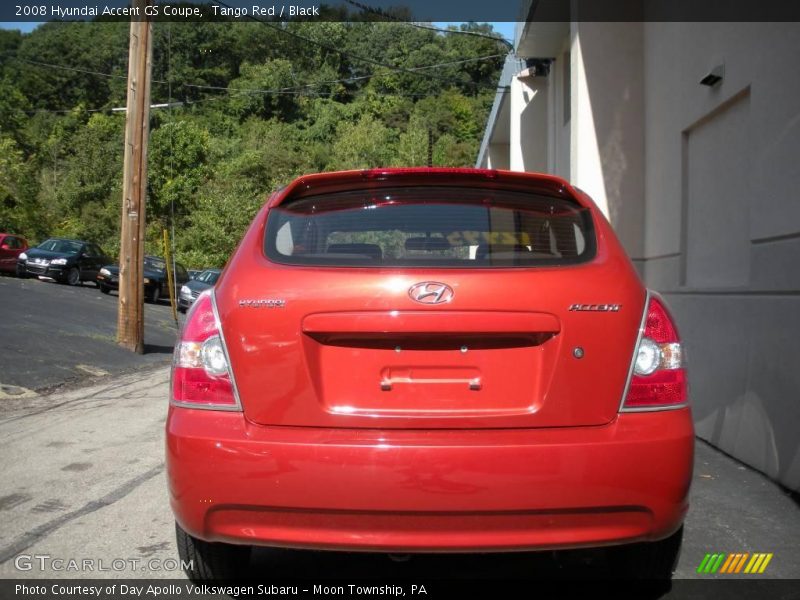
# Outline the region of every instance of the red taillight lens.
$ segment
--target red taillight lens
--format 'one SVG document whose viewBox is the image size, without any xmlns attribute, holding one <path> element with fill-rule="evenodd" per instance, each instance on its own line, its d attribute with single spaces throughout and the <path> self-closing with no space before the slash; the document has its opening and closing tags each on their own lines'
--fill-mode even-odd
<svg viewBox="0 0 800 600">
<path fill-rule="evenodd" d="M 220 326 L 214 308 L 213 289 L 200 295 L 190 310 L 174 355 L 172 377 L 172 403 L 179 406 L 224 410 L 241 410 L 236 395 Z"/>
<path fill-rule="evenodd" d="M 643 333 L 636 350 L 632 376 L 622 409 L 640 409 L 675 408 L 685 405 L 688 399 L 687 386 L 683 347 L 673 320 L 662 300 L 657 296 L 651 294 L 646 310 Z"/>
</svg>

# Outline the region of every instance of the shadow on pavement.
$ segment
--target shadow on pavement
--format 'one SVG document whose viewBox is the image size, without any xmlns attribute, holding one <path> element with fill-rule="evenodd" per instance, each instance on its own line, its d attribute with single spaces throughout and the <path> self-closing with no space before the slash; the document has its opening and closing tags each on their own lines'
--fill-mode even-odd
<svg viewBox="0 0 800 600">
<path fill-rule="evenodd" d="M 174 351 L 174 346 L 162 345 L 150 344 L 144 343 L 144 354 L 170 354 Z"/>
<path fill-rule="evenodd" d="M 620 590 L 635 591 L 635 597 L 645 600 L 653 600 L 663 597 L 671 591 L 671 582 L 633 581 L 622 578 L 634 575 L 616 572 L 618 578 L 614 580 L 607 554 L 604 550 L 581 550 L 554 552 L 526 552 L 479 554 L 426 554 L 393 556 L 380 553 L 361 553 L 263 548 L 255 548 L 245 577 L 260 579 L 268 575 L 288 579 L 303 580 L 313 575 L 313 580 L 340 584 L 357 583 L 364 586 L 371 580 L 431 584 L 437 587 L 436 591 L 474 593 L 498 591 L 517 592 L 525 590 L 552 591 L 567 587 L 571 591 L 597 592 L 599 587 L 610 586 L 618 598 Z"/>
</svg>

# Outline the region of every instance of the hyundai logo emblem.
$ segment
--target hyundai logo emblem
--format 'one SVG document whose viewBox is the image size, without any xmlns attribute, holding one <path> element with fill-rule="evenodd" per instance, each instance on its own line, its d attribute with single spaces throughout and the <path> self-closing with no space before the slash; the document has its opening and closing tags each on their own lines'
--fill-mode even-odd
<svg viewBox="0 0 800 600">
<path fill-rule="evenodd" d="M 428 281 L 415 284 L 409 290 L 409 295 L 411 299 L 424 304 L 440 304 L 450 302 L 454 295 L 453 289 L 449 286 L 443 283 L 432 281 Z"/>
</svg>

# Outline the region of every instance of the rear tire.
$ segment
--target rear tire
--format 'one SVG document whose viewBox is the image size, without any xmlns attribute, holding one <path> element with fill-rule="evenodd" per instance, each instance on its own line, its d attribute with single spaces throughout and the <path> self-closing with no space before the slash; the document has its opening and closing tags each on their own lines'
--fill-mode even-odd
<svg viewBox="0 0 800 600">
<path fill-rule="evenodd" d="M 184 568 L 187 575 L 193 581 L 224 579 L 230 580 L 238 578 L 245 574 L 251 552 L 251 547 L 219 543 L 206 542 L 195 538 L 186 532 L 176 523 L 176 539 L 179 557 L 184 564 Z"/>
<path fill-rule="evenodd" d="M 23 279 L 29 278 L 26 270 L 25 267 L 21 267 L 17 264 L 15 271 L 17 277 Z"/>
<path fill-rule="evenodd" d="M 102 284 L 98 283 L 98 286 L 101 292 L 102 293 L 107 295 L 110 293 L 110 289 L 109 287 Z"/>
<path fill-rule="evenodd" d="M 157 284 L 151 289 L 148 295 L 149 301 L 154 304 L 158 304 L 161 296 L 161 286 Z"/>
</svg>

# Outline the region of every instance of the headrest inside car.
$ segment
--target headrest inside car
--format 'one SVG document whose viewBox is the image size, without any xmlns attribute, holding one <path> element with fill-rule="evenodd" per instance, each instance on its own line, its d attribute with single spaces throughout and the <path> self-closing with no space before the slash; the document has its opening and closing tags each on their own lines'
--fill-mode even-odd
<svg viewBox="0 0 800 600">
<path fill-rule="evenodd" d="M 358 243 L 336 243 L 328 245 L 327 252 L 329 254 L 346 254 L 365 255 L 371 258 L 382 260 L 382 248 L 376 244 Z"/>
<path fill-rule="evenodd" d="M 447 239 L 442 237 L 412 237 L 405 240 L 405 251 L 419 251 L 428 252 L 449 250 L 451 246 Z"/>
</svg>

